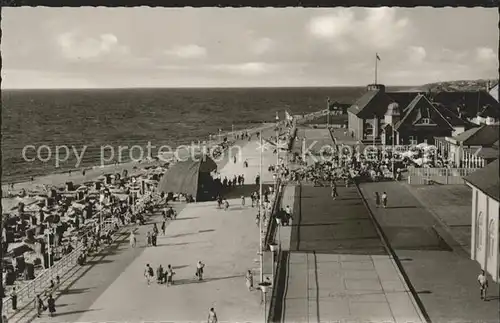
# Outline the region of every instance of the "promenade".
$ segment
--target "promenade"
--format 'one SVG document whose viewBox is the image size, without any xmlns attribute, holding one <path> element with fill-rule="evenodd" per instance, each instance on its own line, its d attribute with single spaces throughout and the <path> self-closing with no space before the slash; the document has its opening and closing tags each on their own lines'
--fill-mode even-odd
<svg viewBox="0 0 500 323">
<path fill-rule="evenodd" d="M 498 309 L 499 291 L 499 285 L 490 281 L 488 301 L 482 301 L 479 296 L 477 277 L 481 269 L 478 263 L 470 259 L 469 254 L 463 250 L 463 235 L 450 230 L 442 225 L 443 221 L 438 221 L 428 209 L 426 205 L 418 201 L 407 188 L 407 184 L 400 182 L 380 182 L 376 183 L 364 183 L 360 185 L 363 195 L 401 262 L 405 272 L 419 296 L 432 323 L 459 322 L 500 322 L 500 314 Z M 374 191 L 387 192 L 388 198 L 388 208 L 375 208 Z M 457 219 L 448 216 L 450 223 L 457 223 Z"/>
<path fill-rule="evenodd" d="M 135 250 L 123 243 L 115 252 L 115 257 L 101 259 L 101 265 L 93 267 L 56 300 L 57 316 L 49 320 L 53 322 L 95 322 L 102 321 L 129 322 L 160 321 L 181 322 L 206 320 L 209 308 L 215 307 L 219 320 L 231 322 L 241 321 L 262 322 L 264 317 L 260 291 L 248 291 L 245 285 L 245 272 L 250 269 L 254 274 L 254 285 L 259 283 L 259 266 L 257 253 L 259 248 L 259 231 L 255 221 L 257 209 L 250 206 L 249 192 L 257 190 L 254 179 L 258 172 L 259 143 L 253 140 L 243 145 L 242 156 L 249 161 L 249 168 L 243 168 L 241 160 L 234 164 L 232 160 L 226 161 L 220 172 L 223 177 L 244 174 L 248 184 L 227 195 L 230 206 L 228 211 L 217 209 L 216 202 L 188 203 L 179 214 L 177 220 L 170 222 L 165 236 L 159 235 L 157 247 L 145 247 L 145 231 L 150 230 L 154 221 L 160 221 L 160 216 L 155 216 L 147 227 L 140 227 L 139 245 Z M 148 262 L 155 270 L 161 264 L 165 269 L 170 263 L 176 272 L 174 286 L 168 287 L 154 283 L 148 286 L 143 275 L 145 267 Z M 272 181 L 272 176 L 266 169 L 276 162 L 272 149 L 263 152 L 264 183 Z M 194 276 L 196 264 L 199 260 L 206 264 L 203 282 L 198 282 Z M 240 194 L 247 196 L 246 205 L 241 207 Z M 263 271 L 267 277 L 271 271 L 270 264 L 266 264 Z M 47 322 L 49 318 L 44 315 L 33 322 Z"/>
<path fill-rule="evenodd" d="M 294 219 L 291 232 L 286 281 L 281 312 L 281 322 L 321 322 L 325 321 L 346 322 L 424 322 L 423 318 L 418 307 L 392 258 L 385 247 L 356 188 L 338 185 L 338 197 L 335 201 L 330 197 L 331 190 L 327 187 L 314 187 L 310 184 L 304 183 L 294 189 L 294 193 L 289 193 L 290 188 L 285 189 L 285 195 L 293 196 L 293 213 Z M 315 141 L 322 144 L 333 145 L 327 129 L 299 129 L 299 136 L 306 137 L 306 145 Z M 286 239 L 282 233 L 281 242 Z"/>
</svg>

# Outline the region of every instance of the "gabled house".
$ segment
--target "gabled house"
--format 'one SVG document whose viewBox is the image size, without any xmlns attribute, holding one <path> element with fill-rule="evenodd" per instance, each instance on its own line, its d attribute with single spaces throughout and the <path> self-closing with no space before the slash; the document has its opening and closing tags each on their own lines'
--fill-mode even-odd
<svg viewBox="0 0 500 323">
<path fill-rule="evenodd" d="M 381 84 L 370 84 L 367 88 L 367 92 L 362 96 L 353 104 L 347 109 L 348 117 L 348 125 L 349 131 L 357 140 L 378 141 L 382 133 L 381 128 L 385 123 L 385 114 L 390 103 L 397 103 L 402 107 L 406 107 L 407 103 L 412 101 L 419 92 L 386 92 L 385 86 Z"/>
<path fill-rule="evenodd" d="M 499 132 L 500 128 L 498 125 L 483 125 L 483 126 L 472 128 L 464 132 L 454 136 L 450 136 L 442 138 L 436 138 L 435 144 L 441 155 L 452 162 L 459 167 L 464 167 L 471 168 L 482 167 L 499 158 L 498 142 L 500 136 Z"/>
<path fill-rule="evenodd" d="M 479 263 L 482 269 L 489 273 L 492 277 L 493 281 L 498 282 L 500 270 L 500 252 L 499 248 L 500 242 L 500 233 L 499 216 L 500 200 L 499 159 L 485 167 L 472 173 L 464 178 L 465 182 L 472 188 L 471 241 L 471 258 Z"/>
<path fill-rule="evenodd" d="M 386 119 L 386 123 L 383 127 L 382 142 L 386 144 L 390 144 L 392 140 L 392 133 L 394 133 L 396 145 L 416 145 L 422 143 L 434 144 L 434 137 L 447 136 L 451 135 L 454 130 L 453 126 L 441 112 L 422 94 L 418 94 L 409 104 L 404 110 L 397 113 L 401 116 L 400 120 L 394 120 L 394 105 L 391 105 L 387 111 L 387 116 L 392 113 L 393 115 L 392 120 Z"/>
<path fill-rule="evenodd" d="M 451 92 L 439 92 L 432 95 L 432 99 L 433 103 L 438 103 L 448 108 L 460 117 L 471 121 L 477 124 L 483 124 L 487 123 L 492 124 L 500 120 L 500 105 L 498 101 L 486 91 L 480 90 L 481 91 L 467 92 L 463 91 Z"/>
</svg>

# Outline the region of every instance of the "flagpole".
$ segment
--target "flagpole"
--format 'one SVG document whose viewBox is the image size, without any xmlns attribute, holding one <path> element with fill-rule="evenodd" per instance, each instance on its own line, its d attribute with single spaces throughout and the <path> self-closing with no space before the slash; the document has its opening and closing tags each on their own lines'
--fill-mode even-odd
<svg viewBox="0 0 500 323">
<path fill-rule="evenodd" d="M 375 62 L 375 86 L 377 83 L 377 74 L 378 70 L 377 72 L 378 64 L 378 53 L 376 53 Z"/>
</svg>

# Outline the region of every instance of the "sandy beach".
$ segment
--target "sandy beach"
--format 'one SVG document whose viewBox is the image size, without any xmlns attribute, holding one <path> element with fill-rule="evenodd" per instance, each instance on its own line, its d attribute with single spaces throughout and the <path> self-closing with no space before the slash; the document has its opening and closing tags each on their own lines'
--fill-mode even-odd
<svg viewBox="0 0 500 323">
<path fill-rule="evenodd" d="M 68 182 L 73 182 L 73 184 L 80 184 L 85 182 L 92 181 L 105 174 L 109 174 L 122 173 L 125 169 L 130 175 L 140 174 L 145 167 L 164 165 L 166 159 L 164 156 L 163 160 L 155 160 L 139 162 L 131 162 L 102 166 L 96 166 L 89 168 L 85 168 L 85 176 L 83 173 L 83 169 L 79 170 L 73 170 L 72 172 L 56 173 L 51 174 L 34 178 L 33 181 L 26 181 L 13 184 L 15 189 L 9 189 L 9 183 L 2 183 L 2 212 L 8 212 L 19 203 L 15 199 L 5 197 L 7 192 L 9 191 L 15 194 L 23 189 L 27 192 L 34 191 L 43 191 L 43 185 L 59 187 L 63 186 Z M 274 123 L 265 123 L 261 125 L 243 130 L 235 131 L 235 134 L 245 132 L 252 134 L 265 129 L 274 128 Z M 248 139 L 240 140 L 231 140 L 233 133 L 221 133 L 222 138 L 226 137 L 236 145 L 242 145 L 246 143 Z M 228 160 L 226 155 L 217 162 L 220 170 Z M 181 158 L 185 158 L 186 154 L 190 154 L 185 148 L 183 152 L 181 149 L 177 155 Z M 207 143 L 207 146 L 217 145 L 218 142 Z"/>
</svg>

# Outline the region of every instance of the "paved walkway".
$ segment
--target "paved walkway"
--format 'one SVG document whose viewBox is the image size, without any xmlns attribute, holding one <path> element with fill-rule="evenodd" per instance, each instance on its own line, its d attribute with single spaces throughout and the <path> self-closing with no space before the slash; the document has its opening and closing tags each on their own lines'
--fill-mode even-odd
<svg viewBox="0 0 500 323">
<path fill-rule="evenodd" d="M 285 291 L 282 322 L 316 322 L 327 321 L 344 322 L 348 321 L 361 322 L 422 322 L 421 315 L 409 291 L 391 258 L 387 253 L 383 245 L 355 187 L 346 188 L 338 185 L 339 199 L 332 201 L 329 188 L 302 186 L 300 190 L 300 202 L 295 211 L 296 220 L 293 225 L 288 270 L 287 284 Z"/>
<path fill-rule="evenodd" d="M 55 303 L 58 307 L 58 315 L 49 321 L 54 322 L 95 322 L 116 321 L 120 322 L 167 321 L 173 322 L 202 321 L 206 320 L 209 307 L 215 307 L 220 321 L 233 322 L 240 321 L 263 322 L 264 315 L 260 292 L 256 290 L 251 292 L 246 289 L 244 275 L 249 268 L 253 271 L 255 285 L 259 282 L 259 265 L 258 261 L 259 233 L 255 221 L 256 210 L 248 204 L 242 207 L 240 198 L 230 199 L 230 211 L 218 210 L 215 202 L 187 204 L 176 220 L 170 223 L 166 236 L 159 236 L 157 247 L 130 249 L 124 244 L 120 259 L 109 258 L 108 262 L 90 270 Z M 175 269 L 175 285 L 170 287 L 154 284 L 148 287 L 143 276 L 144 268 L 147 262 L 155 269 L 161 264 L 165 267 L 170 263 Z M 228 162 L 222 170 L 222 174 L 236 173 L 251 176 L 252 168 L 243 169 L 240 163 L 235 164 Z M 197 282 L 194 276 L 196 263 L 199 259 L 205 263 L 205 281 Z M 251 142 L 242 149 L 245 156 L 251 156 L 257 146 L 255 142 Z M 270 254 L 265 252 L 265 278 L 271 275 Z M 264 155 L 264 171 L 274 162 L 272 151 Z M 47 318 L 43 317 L 34 322 L 47 322 Z"/>
<path fill-rule="evenodd" d="M 498 307 L 499 293 L 499 285 L 492 283 L 490 278 L 489 301 L 480 301 L 477 279 L 480 269 L 479 265 L 470 259 L 461 246 L 408 190 L 405 184 L 396 182 L 381 182 L 379 183 L 365 183 L 361 184 L 362 191 L 367 200 L 370 207 L 384 231 L 402 264 L 405 272 L 418 294 L 432 322 L 498 322 L 500 318 Z M 375 191 L 381 192 L 385 191 L 388 195 L 388 209 L 376 208 L 373 197 Z"/>
</svg>

